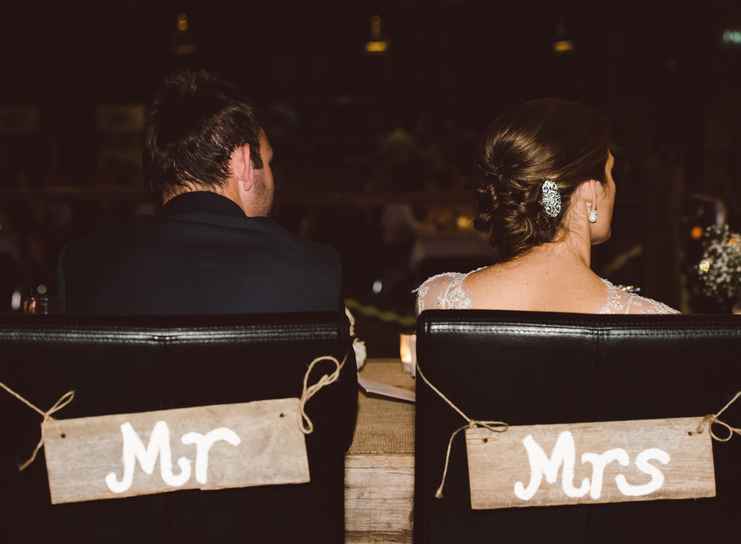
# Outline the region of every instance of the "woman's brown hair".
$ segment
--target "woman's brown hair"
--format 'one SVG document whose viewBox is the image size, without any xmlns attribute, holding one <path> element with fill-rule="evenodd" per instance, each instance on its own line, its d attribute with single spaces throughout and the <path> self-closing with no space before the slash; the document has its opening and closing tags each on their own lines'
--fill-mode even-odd
<svg viewBox="0 0 741 544">
<path fill-rule="evenodd" d="M 483 137 L 477 162 L 481 177 L 476 189 L 479 209 L 476 226 L 490 234 L 491 243 L 497 251 L 499 262 L 510 260 L 525 253 L 534 247 L 555 240 L 574 191 L 582 182 L 589 180 L 605 181 L 605 167 L 609 151 L 609 124 L 606 118 L 587 106 L 576 103 L 554 99 L 541 99 L 524 103 L 505 112 L 490 125 Z M 548 216 L 542 206 L 542 183 L 548 179 L 557 182 L 562 202 L 562 212 L 556 217 Z"/>
</svg>

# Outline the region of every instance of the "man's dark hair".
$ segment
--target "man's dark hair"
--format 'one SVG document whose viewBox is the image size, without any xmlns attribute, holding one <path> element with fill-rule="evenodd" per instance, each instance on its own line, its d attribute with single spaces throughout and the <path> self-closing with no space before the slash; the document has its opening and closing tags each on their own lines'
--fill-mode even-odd
<svg viewBox="0 0 741 544">
<path fill-rule="evenodd" d="M 247 143 L 250 147 L 251 161 L 255 168 L 262 168 L 262 162 L 259 152 L 259 138 L 260 128 L 252 105 L 233 84 L 205 71 L 188 71 L 175 73 L 166 79 L 156 93 L 150 108 L 145 133 L 144 167 L 146 176 L 154 189 L 164 194 L 176 192 L 180 188 L 188 188 L 194 185 L 217 187 L 223 184 L 230 174 L 230 158 L 235 149 Z"/>
</svg>

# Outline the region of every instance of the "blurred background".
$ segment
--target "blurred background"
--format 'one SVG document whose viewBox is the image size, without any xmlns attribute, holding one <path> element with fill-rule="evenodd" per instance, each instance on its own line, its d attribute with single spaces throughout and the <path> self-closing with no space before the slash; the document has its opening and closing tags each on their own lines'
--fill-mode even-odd
<svg viewBox="0 0 741 544">
<path fill-rule="evenodd" d="M 617 284 L 639 285 L 642 293 L 688 312 L 729 312 L 736 295 L 711 293 L 702 286 L 703 239 L 707 226 L 726 225 L 738 232 L 741 201 L 741 7 L 738 1 L 525 3 L 465 0 L 321 2 L 211 2 L 112 0 L 94 3 L 11 3 L 0 10 L 0 312 L 22 311 L 28 296 L 55 297 L 57 257 L 67 241 L 111 221 L 134 221 L 137 215 L 154 213 L 158 205 L 141 175 L 142 132 L 147 101 L 163 76 L 179 67 L 207 68 L 239 83 L 257 103 L 275 152 L 277 191 L 276 219 L 296 234 L 333 245 L 343 257 L 347 303 L 359 319 L 359 335 L 369 337 L 370 356 L 398 352 L 398 331 L 414 325 L 414 288 L 431 273 L 467 270 L 491 261 L 489 245 L 472 227 L 473 199 L 468 191 L 479 133 L 508 103 L 552 95 L 586 102 L 607 111 L 614 125 L 618 199 L 612 241 L 596 250 L 594 269 Z"/>
</svg>

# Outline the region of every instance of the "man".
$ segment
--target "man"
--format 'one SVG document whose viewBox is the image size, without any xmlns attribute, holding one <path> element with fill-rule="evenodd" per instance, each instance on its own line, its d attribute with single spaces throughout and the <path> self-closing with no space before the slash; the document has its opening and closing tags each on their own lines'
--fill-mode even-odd
<svg viewBox="0 0 741 544">
<path fill-rule="evenodd" d="M 332 311 L 341 310 L 341 273 L 338 255 L 333 250 L 295 238 L 268 217 L 273 203 L 274 183 L 270 165 L 273 153 L 268 138 L 256 120 L 252 105 L 230 84 L 202 71 L 178 73 L 166 80 L 153 101 L 146 129 L 145 173 L 164 203 L 157 218 L 97 233 L 67 247 L 60 260 L 60 289 L 63 309 L 70 314 L 165 314 L 284 313 L 298 311 Z"/>
</svg>

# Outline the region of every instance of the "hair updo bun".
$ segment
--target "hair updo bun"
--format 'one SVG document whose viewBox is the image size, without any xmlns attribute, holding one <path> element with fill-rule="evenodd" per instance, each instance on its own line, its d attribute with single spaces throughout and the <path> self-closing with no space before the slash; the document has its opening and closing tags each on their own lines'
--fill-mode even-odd
<svg viewBox="0 0 741 544">
<path fill-rule="evenodd" d="M 607 119 L 588 107 L 576 103 L 552 99 L 543 99 L 528 102 L 507 111 L 488 128 L 481 143 L 477 164 L 480 176 L 476 189 L 478 212 L 475 222 L 476 227 L 490 234 L 491 243 L 497 251 L 499 261 L 509 260 L 525 253 L 534 247 L 554 240 L 560 228 L 572 194 L 579 184 L 590 179 L 604 182 L 609 146 L 609 127 Z M 555 181 L 559 188 L 562 206 L 560 214 L 555 217 L 548 215 L 542 205 L 542 183 L 548 179 Z"/>
</svg>

